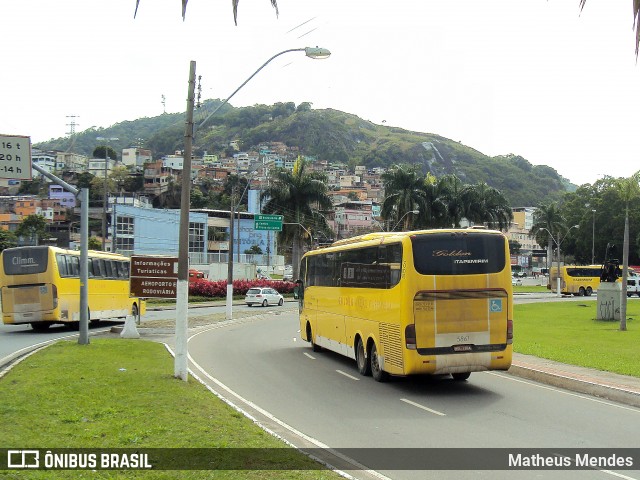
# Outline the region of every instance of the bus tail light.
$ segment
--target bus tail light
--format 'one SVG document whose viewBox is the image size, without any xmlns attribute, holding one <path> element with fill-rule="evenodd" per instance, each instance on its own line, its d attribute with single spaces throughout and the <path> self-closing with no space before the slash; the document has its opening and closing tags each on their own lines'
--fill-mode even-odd
<svg viewBox="0 0 640 480">
<path fill-rule="evenodd" d="M 406 326 L 405 331 L 405 336 L 406 348 L 408 349 L 415 350 L 416 348 L 416 339 L 415 324 L 410 324 Z"/>
<path fill-rule="evenodd" d="M 513 340 L 513 320 L 509 319 L 507 321 L 507 344 L 512 344 Z"/>
<path fill-rule="evenodd" d="M 54 310 L 55 309 L 58 307 L 58 301 L 57 286 L 54 284 L 51 285 L 52 289 L 52 293 L 53 299 L 52 297 L 53 303 L 52 301 Z"/>
</svg>

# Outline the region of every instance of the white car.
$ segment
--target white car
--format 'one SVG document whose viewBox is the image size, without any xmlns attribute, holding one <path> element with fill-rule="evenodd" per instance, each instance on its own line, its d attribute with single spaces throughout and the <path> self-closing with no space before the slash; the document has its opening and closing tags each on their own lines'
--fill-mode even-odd
<svg viewBox="0 0 640 480">
<path fill-rule="evenodd" d="M 521 279 L 519 278 L 512 277 L 512 285 L 515 286 L 519 286 L 523 285 L 523 283 Z"/>
<path fill-rule="evenodd" d="M 284 302 L 283 296 L 274 289 L 269 287 L 255 287 L 248 290 L 245 298 L 245 302 L 248 306 L 259 305 L 265 307 L 268 305 L 277 305 L 282 306 Z"/>
</svg>

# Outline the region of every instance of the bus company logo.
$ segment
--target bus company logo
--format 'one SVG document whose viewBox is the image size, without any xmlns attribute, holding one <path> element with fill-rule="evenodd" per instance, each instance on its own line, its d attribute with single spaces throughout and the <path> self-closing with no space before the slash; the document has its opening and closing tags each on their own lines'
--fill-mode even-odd
<svg viewBox="0 0 640 480">
<path fill-rule="evenodd" d="M 472 253 L 468 251 L 458 250 L 434 250 L 433 252 L 433 256 L 438 257 L 467 257 L 472 256 Z"/>
<path fill-rule="evenodd" d="M 8 450 L 7 455 L 7 467 L 11 469 L 37 469 L 40 465 L 40 452 L 37 450 Z"/>
</svg>

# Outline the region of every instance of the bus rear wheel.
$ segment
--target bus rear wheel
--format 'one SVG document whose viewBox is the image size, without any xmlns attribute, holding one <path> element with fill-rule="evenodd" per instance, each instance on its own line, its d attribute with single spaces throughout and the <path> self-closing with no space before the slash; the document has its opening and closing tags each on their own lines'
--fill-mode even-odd
<svg viewBox="0 0 640 480">
<path fill-rule="evenodd" d="M 578 296 L 585 296 L 586 292 L 585 288 L 584 287 L 580 287 L 579 290 Z"/>
<path fill-rule="evenodd" d="M 379 382 L 385 382 L 388 378 L 388 373 L 382 370 L 377 352 L 377 349 L 375 343 L 372 343 L 369 357 L 370 361 L 370 367 L 372 375 L 375 380 Z"/>
<path fill-rule="evenodd" d="M 356 357 L 357 367 L 360 374 L 364 376 L 371 376 L 371 365 L 366 355 L 364 344 L 361 338 L 358 338 L 356 345 Z"/>
<path fill-rule="evenodd" d="M 593 292 L 592 288 L 591 287 L 587 287 L 585 293 L 586 296 L 591 296 Z"/>
<path fill-rule="evenodd" d="M 307 323 L 306 330 L 307 340 L 311 343 L 312 349 L 312 351 L 316 352 L 320 352 L 323 348 L 316 344 L 315 344 L 313 339 L 311 327 L 309 323 Z"/>
</svg>

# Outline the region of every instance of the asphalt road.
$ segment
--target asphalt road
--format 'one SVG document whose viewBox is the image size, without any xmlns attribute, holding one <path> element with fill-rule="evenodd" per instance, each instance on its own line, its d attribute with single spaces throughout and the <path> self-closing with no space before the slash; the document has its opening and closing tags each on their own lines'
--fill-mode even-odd
<svg viewBox="0 0 640 480">
<path fill-rule="evenodd" d="M 295 312 L 277 314 L 267 314 L 226 327 L 205 330 L 190 339 L 189 348 L 191 357 L 209 377 L 212 387 L 238 404 L 268 412 L 265 420 L 268 424 L 273 417 L 299 432 L 313 443 L 340 448 L 363 448 L 350 457 L 366 464 L 368 448 L 442 448 L 446 447 L 467 448 L 619 448 L 637 446 L 637 432 L 640 425 L 640 410 L 603 401 L 520 379 L 504 373 L 473 373 L 467 382 L 455 382 L 449 377 L 396 378 L 386 384 L 358 374 L 354 362 L 330 352 L 313 352 L 307 343 L 299 339 L 299 326 Z M 428 477 L 425 471 L 386 471 L 383 464 L 380 473 L 395 479 L 436 478 L 612 478 L 615 474 L 602 470 L 578 471 L 441 471 Z M 640 478 L 640 471 L 617 471 L 624 478 Z"/>
<path fill-rule="evenodd" d="M 358 448 L 348 453 L 350 458 L 365 464 L 379 462 L 375 471 L 355 470 L 348 472 L 358 478 L 391 478 L 395 479 L 538 478 L 609 478 L 640 479 L 640 471 L 605 469 L 574 471 L 531 470 L 527 471 L 461 471 L 389 470 L 383 459 L 370 457 L 376 446 L 390 449 L 460 447 L 472 448 L 620 448 L 637 446 L 637 432 L 640 426 L 640 410 L 561 390 L 497 372 L 474 373 L 467 382 L 455 382 L 447 377 L 396 378 L 382 384 L 358 375 L 354 362 L 329 352 L 312 352 L 308 343 L 300 341 L 296 304 L 290 301 L 283 307 L 254 308 L 255 317 L 238 320 L 230 325 L 202 328 L 190 339 L 189 350 L 195 372 L 215 390 L 282 437 L 301 447 Z M 9 352 L 62 337 L 76 335 L 62 327 L 54 327 L 47 333 L 34 332 L 27 326 L 0 326 L 0 360 Z M 596 301 L 592 298 L 560 298 L 547 294 L 514 295 L 516 304 L 531 301 Z M 190 309 L 190 316 L 224 312 L 224 305 Z M 173 317 L 175 310 L 148 311 L 143 321 Z M 248 309 L 242 306 L 234 306 L 234 311 Z"/>
</svg>

